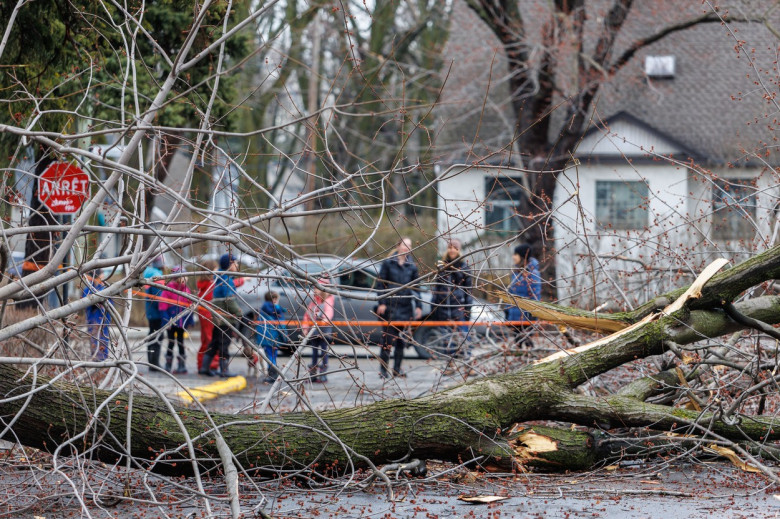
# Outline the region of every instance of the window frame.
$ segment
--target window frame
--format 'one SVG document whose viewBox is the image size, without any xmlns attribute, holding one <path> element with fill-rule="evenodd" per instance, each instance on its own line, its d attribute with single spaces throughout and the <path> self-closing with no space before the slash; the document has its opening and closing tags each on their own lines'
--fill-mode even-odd
<svg viewBox="0 0 780 519">
<path fill-rule="evenodd" d="M 752 240 L 755 236 L 756 232 L 755 224 L 758 212 L 757 190 L 754 177 L 724 177 L 714 178 L 711 185 L 711 224 L 710 235 L 713 240 L 722 241 L 736 241 L 748 238 Z M 719 213 L 727 215 L 724 222 L 719 225 Z"/>
<path fill-rule="evenodd" d="M 494 234 L 503 235 L 515 234 L 525 229 L 519 212 L 528 201 L 527 189 L 524 185 L 524 176 L 484 176 L 484 211 L 483 224 L 486 231 Z M 496 212 L 495 208 L 501 208 L 501 217 L 490 218 Z M 499 197 L 494 195 L 500 193 Z"/>
<path fill-rule="evenodd" d="M 367 291 L 374 290 L 377 282 L 377 276 L 364 269 L 358 268 L 351 266 L 347 266 L 339 269 L 337 273 L 339 280 L 339 286 L 345 289 L 355 291 Z M 369 286 L 356 286 L 350 282 L 358 275 L 363 275 L 369 282 Z"/>
<path fill-rule="evenodd" d="M 594 189 L 594 209 L 595 219 L 599 228 L 622 231 L 643 230 L 648 227 L 650 214 L 649 205 L 650 189 L 648 183 L 645 179 L 637 180 L 604 180 L 595 180 Z M 638 193 L 639 202 L 607 205 L 599 202 L 604 199 L 600 196 L 601 188 L 607 185 L 629 187 L 628 193 L 636 193 L 642 189 L 645 193 Z M 642 208 L 643 222 L 639 223 L 640 218 L 634 216 L 639 208 Z M 612 191 L 610 198 L 614 202 L 619 194 Z M 632 217 L 620 217 L 620 213 L 626 213 Z"/>
</svg>

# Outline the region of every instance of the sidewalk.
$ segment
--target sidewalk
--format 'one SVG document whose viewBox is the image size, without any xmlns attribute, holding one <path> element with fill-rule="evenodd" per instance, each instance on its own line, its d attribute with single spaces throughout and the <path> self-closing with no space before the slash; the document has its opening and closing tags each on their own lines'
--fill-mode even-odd
<svg viewBox="0 0 780 519">
<path fill-rule="evenodd" d="M 379 346 L 338 345 L 331 346 L 328 380 L 326 384 L 310 382 L 306 368 L 311 354 L 311 347 L 305 347 L 299 362 L 291 366 L 287 373 L 287 379 L 307 396 L 308 403 L 316 408 L 332 407 L 334 401 L 347 402 L 352 405 L 369 403 L 386 397 L 412 397 L 431 390 L 435 387 L 464 381 L 460 374 L 445 378 L 441 374 L 445 361 L 419 359 L 413 347 L 407 347 L 403 367 L 407 374 L 405 378 L 383 379 L 379 377 Z M 188 331 L 189 335 L 185 340 L 187 374 L 180 375 L 151 371 L 143 364 L 139 364 L 139 371 L 147 382 L 166 395 L 182 403 L 191 403 L 187 395 L 178 395 L 184 388 L 193 389 L 222 382 L 206 390 L 219 392 L 218 398 L 209 398 L 204 405 L 211 409 L 225 411 L 235 410 L 256 405 L 265 399 L 271 386 L 263 383 L 265 366 L 256 371 L 249 369 L 247 360 L 233 342 L 231 346 L 230 371 L 244 379 L 243 383 L 237 380 L 197 375 L 197 353 L 200 346 L 200 331 Z M 285 384 L 279 384 L 271 401 L 271 408 L 299 405 L 295 391 Z M 131 342 L 135 360 L 145 363 L 147 358 L 143 343 L 148 330 L 128 329 L 127 335 Z M 279 356 L 278 363 L 279 369 L 292 362 L 293 357 Z M 167 344 L 166 338 L 161 355 L 161 364 L 164 360 Z"/>
</svg>

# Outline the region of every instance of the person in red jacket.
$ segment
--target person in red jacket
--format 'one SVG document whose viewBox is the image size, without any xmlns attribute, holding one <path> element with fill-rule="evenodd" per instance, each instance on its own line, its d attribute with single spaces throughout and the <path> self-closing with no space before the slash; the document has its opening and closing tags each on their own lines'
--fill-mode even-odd
<svg viewBox="0 0 780 519">
<path fill-rule="evenodd" d="M 215 281 L 212 275 L 205 275 L 197 280 L 196 285 L 198 292 L 198 296 L 202 302 L 198 305 L 197 310 L 200 326 L 200 347 L 197 356 L 197 366 L 199 371 L 201 370 L 203 357 L 208 348 L 211 341 L 214 326 L 211 312 L 207 309 L 207 303 L 212 300 Z M 216 267 L 215 262 L 207 262 L 204 266 L 206 270 L 213 271 Z M 215 356 L 211 364 L 211 370 L 218 370 L 218 356 Z"/>
<path fill-rule="evenodd" d="M 210 272 L 203 276 L 196 281 L 196 285 L 198 292 L 198 296 L 205 304 L 199 304 L 197 310 L 200 326 L 200 341 L 201 345 L 197 354 L 197 363 L 198 371 L 201 371 L 203 356 L 208 349 L 212 338 L 214 326 L 214 320 L 212 315 L 207 306 L 208 302 L 212 301 L 215 282 L 212 272 L 216 270 L 217 266 L 216 262 L 212 261 L 207 261 L 203 263 L 204 270 Z M 219 371 L 219 354 L 216 353 L 211 363 L 210 367 L 212 371 Z M 237 278 L 233 281 L 236 287 L 240 286 L 244 283 L 244 278 Z"/>
</svg>

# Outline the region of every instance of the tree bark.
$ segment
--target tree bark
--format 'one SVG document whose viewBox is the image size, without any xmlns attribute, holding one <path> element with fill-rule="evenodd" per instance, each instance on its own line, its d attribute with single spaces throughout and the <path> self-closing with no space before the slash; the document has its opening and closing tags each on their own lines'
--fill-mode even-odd
<svg viewBox="0 0 780 519">
<path fill-rule="evenodd" d="M 113 463 L 129 453 L 137 464 L 165 474 L 191 474 L 194 469 L 185 445 L 188 437 L 193 440 L 196 462 L 205 470 L 220 462 L 214 439 L 212 420 L 245 469 L 266 472 L 293 471 L 309 467 L 321 471 L 341 471 L 346 467 L 385 463 L 410 456 L 456 461 L 477 460 L 508 466 L 514 461 L 522 461 L 515 451 L 517 442 L 510 432 L 515 424 L 535 420 L 559 420 L 587 426 L 649 427 L 662 430 L 696 429 L 696 423 L 730 439 L 777 439 L 780 421 L 756 416 L 740 425 L 729 425 L 715 415 L 643 402 L 631 392 L 598 398 L 578 394 L 574 389 L 592 377 L 633 360 L 664 352 L 665 340 L 682 345 L 733 332 L 742 327 L 719 309 L 693 310 L 683 309 L 586 351 L 552 361 L 527 366 L 517 372 L 475 380 L 440 393 L 411 400 L 382 401 L 368 406 L 311 413 L 292 413 L 262 416 L 210 414 L 178 406 L 173 410 L 184 426 L 182 430 L 166 404 L 155 397 L 133 396 L 130 453 L 125 452 L 129 397 L 72 385 L 22 373 L 11 365 L 0 365 L 0 392 L 5 396 L 0 412 L 16 438 L 26 445 L 50 451 L 89 453 L 94 458 Z M 736 304 L 738 312 L 771 324 L 780 322 L 780 297 L 766 296 Z M 573 447 L 569 456 L 560 448 L 550 466 L 580 467 L 597 459 Z M 162 453 L 161 461 L 151 461 Z M 737 275 L 743 269 L 731 269 Z"/>
<path fill-rule="evenodd" d="M 37 271 L 49 264 L 51 258 L 54 254 L 58 239 L 59 233 L 47 231 L 33 231 L 27 237 L 25 243 L 25 260 L 22 267 L 22 277 Z M 41 175 L 55 159 L 49 156 L 43 156 L 36 165 L 31 204 L 30 205 L 31 213 L 28 223 L 29 227 L 44 227 L 57 224 L 56 219 L 38 197 L 39 180 Z M 40 302 L 35 298 L 26 298 L 17 303 L 17 309 L 39 308 Z"/>
</svg>

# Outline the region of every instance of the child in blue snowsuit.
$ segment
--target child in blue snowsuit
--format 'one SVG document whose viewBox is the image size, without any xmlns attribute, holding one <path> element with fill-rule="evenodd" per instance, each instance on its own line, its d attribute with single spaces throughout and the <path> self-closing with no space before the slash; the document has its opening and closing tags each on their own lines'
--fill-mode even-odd
<svg viewBox="0 0 780 519">
<path fill-rule="evenodd" d="M 91 353 L 93 359 L 99 361 L 105 361 L 108 357 L 110 340 L 109 329 L 111 322 L 111 315 L 107 305 L 114 304 L 108 299 L 101 300 L 86 308 L 86 312 L 87 330 L 90 337 Z M 87 276 L 85 280 L 85 287 L 82 293 L 82 299 L 105 289 L 106 287 L 102 279 L 102 275 L 99 271 L 95 271 L 91 276 Z"/>
<path fill-rule="evenodd" d="M 284 332 L 286 326 L 281 324 L 272 324 L 265 322 L 270 320 L 275 321 L 284 320 L 285 309 L 278 304 L 279 298 L 278 292 L 270 291 L 264 295 L 265 302 L 261 307 L 256 328 L 256 332 L 257 344 L 263 347 L 265 354 L 269 361 L 268 374 L 264 382 L 269 383 L 273 383 L 278 376 L 277 363 L 277 353 L 280 346 L 285 340 L 286 336 Z"/>
</svg>

